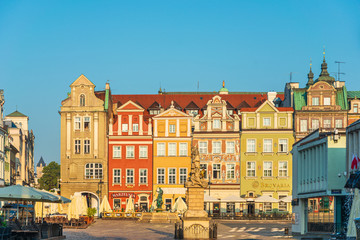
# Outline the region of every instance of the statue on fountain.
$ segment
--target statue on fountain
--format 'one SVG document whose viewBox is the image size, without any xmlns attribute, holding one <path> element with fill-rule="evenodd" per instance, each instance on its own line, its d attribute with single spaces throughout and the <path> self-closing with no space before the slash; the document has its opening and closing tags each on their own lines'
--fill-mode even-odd
<svg viewBox="0 0 360 240">
<path fill-rule="evenodd" d="M 188 181 L 185 183 L 185 187 L 198 187 L 207 188 L 208 184 L 208 183 L 204 178 L 205 174 L 205 170 L 200 168 L 200 161 L 199 152 L 196 146 L 193 146 L 191 150 L 191 157 L 192 161 L 191 168 L 191 172 L 190 172 Z"/>
</svg>

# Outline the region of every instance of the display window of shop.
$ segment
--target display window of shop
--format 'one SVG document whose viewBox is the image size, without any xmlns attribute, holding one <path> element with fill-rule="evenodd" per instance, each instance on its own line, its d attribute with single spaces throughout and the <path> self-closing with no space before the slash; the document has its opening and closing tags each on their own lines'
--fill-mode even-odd
<svg viewBox="0 0 360 240">
<path fill-rule="evenodd" d="M 172 203 L 172 199 L 165 199 L 165 207 L 168 212 L 171 208 Z"/>
<path fill-rule="evenodd" d="M 307 210 L 308 215 L 307 220 L 308 218 L 308 231 L 316 231 L 329 232 L 333 231 L 334 227 L 335 218 L 334 217 L 334 197 L 332 196 L 322 196 L 324 197 L 309 198 L 308 201 L 308 212 Z"/>
<path fill-rule="evenodd" d="M 264 203 L 264 211 L 267 212 L 271 212 L 272 210 L 272 203 Z"/>
<path fill-rule="evenodd" d="M 287 211 L 287 203 L 285 202 L 279 202 L 279 211 Z M 283 198 L 287 197 L 287 195 L 279 195 L 279 199 L 281 200 Z"/>
<path fill-rule="evenodd" d="M 121 199 L 113 199 L 113 209 L 121 209 Z"/>
<path fill-rule="evenodd" d="M 227 213 L 234 214 L 235 212 L 235 203 L 231 202 L 228 202 L 226 205 L 226 211 Z"/>
</svg>

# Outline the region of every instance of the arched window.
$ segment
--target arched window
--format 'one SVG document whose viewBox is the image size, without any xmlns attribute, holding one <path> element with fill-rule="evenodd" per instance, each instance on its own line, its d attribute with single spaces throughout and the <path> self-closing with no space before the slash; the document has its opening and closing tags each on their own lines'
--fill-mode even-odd
<svg viewBox="0 0 360 240">
<path fill-rule="evenodd" d="M 98 163 L 89 163 L 85 165 L 85 178 L 88 179 L 102 179 L 102 172 L 103 172 L 102 168 L 102 164 Z"/>
<path fill-rule="evenodd" d="M 82 94 L 80 96 L 80 106 L 85 106 L 85 96 L 86 95 Z"/>
</svg>

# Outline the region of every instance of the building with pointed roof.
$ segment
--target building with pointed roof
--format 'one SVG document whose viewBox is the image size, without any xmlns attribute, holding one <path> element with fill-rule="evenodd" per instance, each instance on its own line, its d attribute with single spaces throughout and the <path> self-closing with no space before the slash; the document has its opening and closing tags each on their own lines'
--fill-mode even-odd
<svg viewBox="0 0 360 240">
<path fill-rule="evenodd" d="M 36 171 L 37 179 L 41 178 L 43 174 L 42 172 L 44 167 L 46 166 L 46 163 L 44 161 L 42 155 L 39 161 L 36 166 Z"/>
</svg>

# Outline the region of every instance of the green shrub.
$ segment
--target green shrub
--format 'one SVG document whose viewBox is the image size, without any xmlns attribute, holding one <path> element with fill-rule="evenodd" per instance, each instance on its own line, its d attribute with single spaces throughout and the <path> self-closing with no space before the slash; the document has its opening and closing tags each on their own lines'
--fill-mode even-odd
<svg viewBox="0 0 360 240">
<path fill-rule="evenodd" d="M 97 212 L 96 208 L 88 208 L 87 210 L 87 214 L 89 217 L 93 217 L 96 213 Z"/>
</svg>

